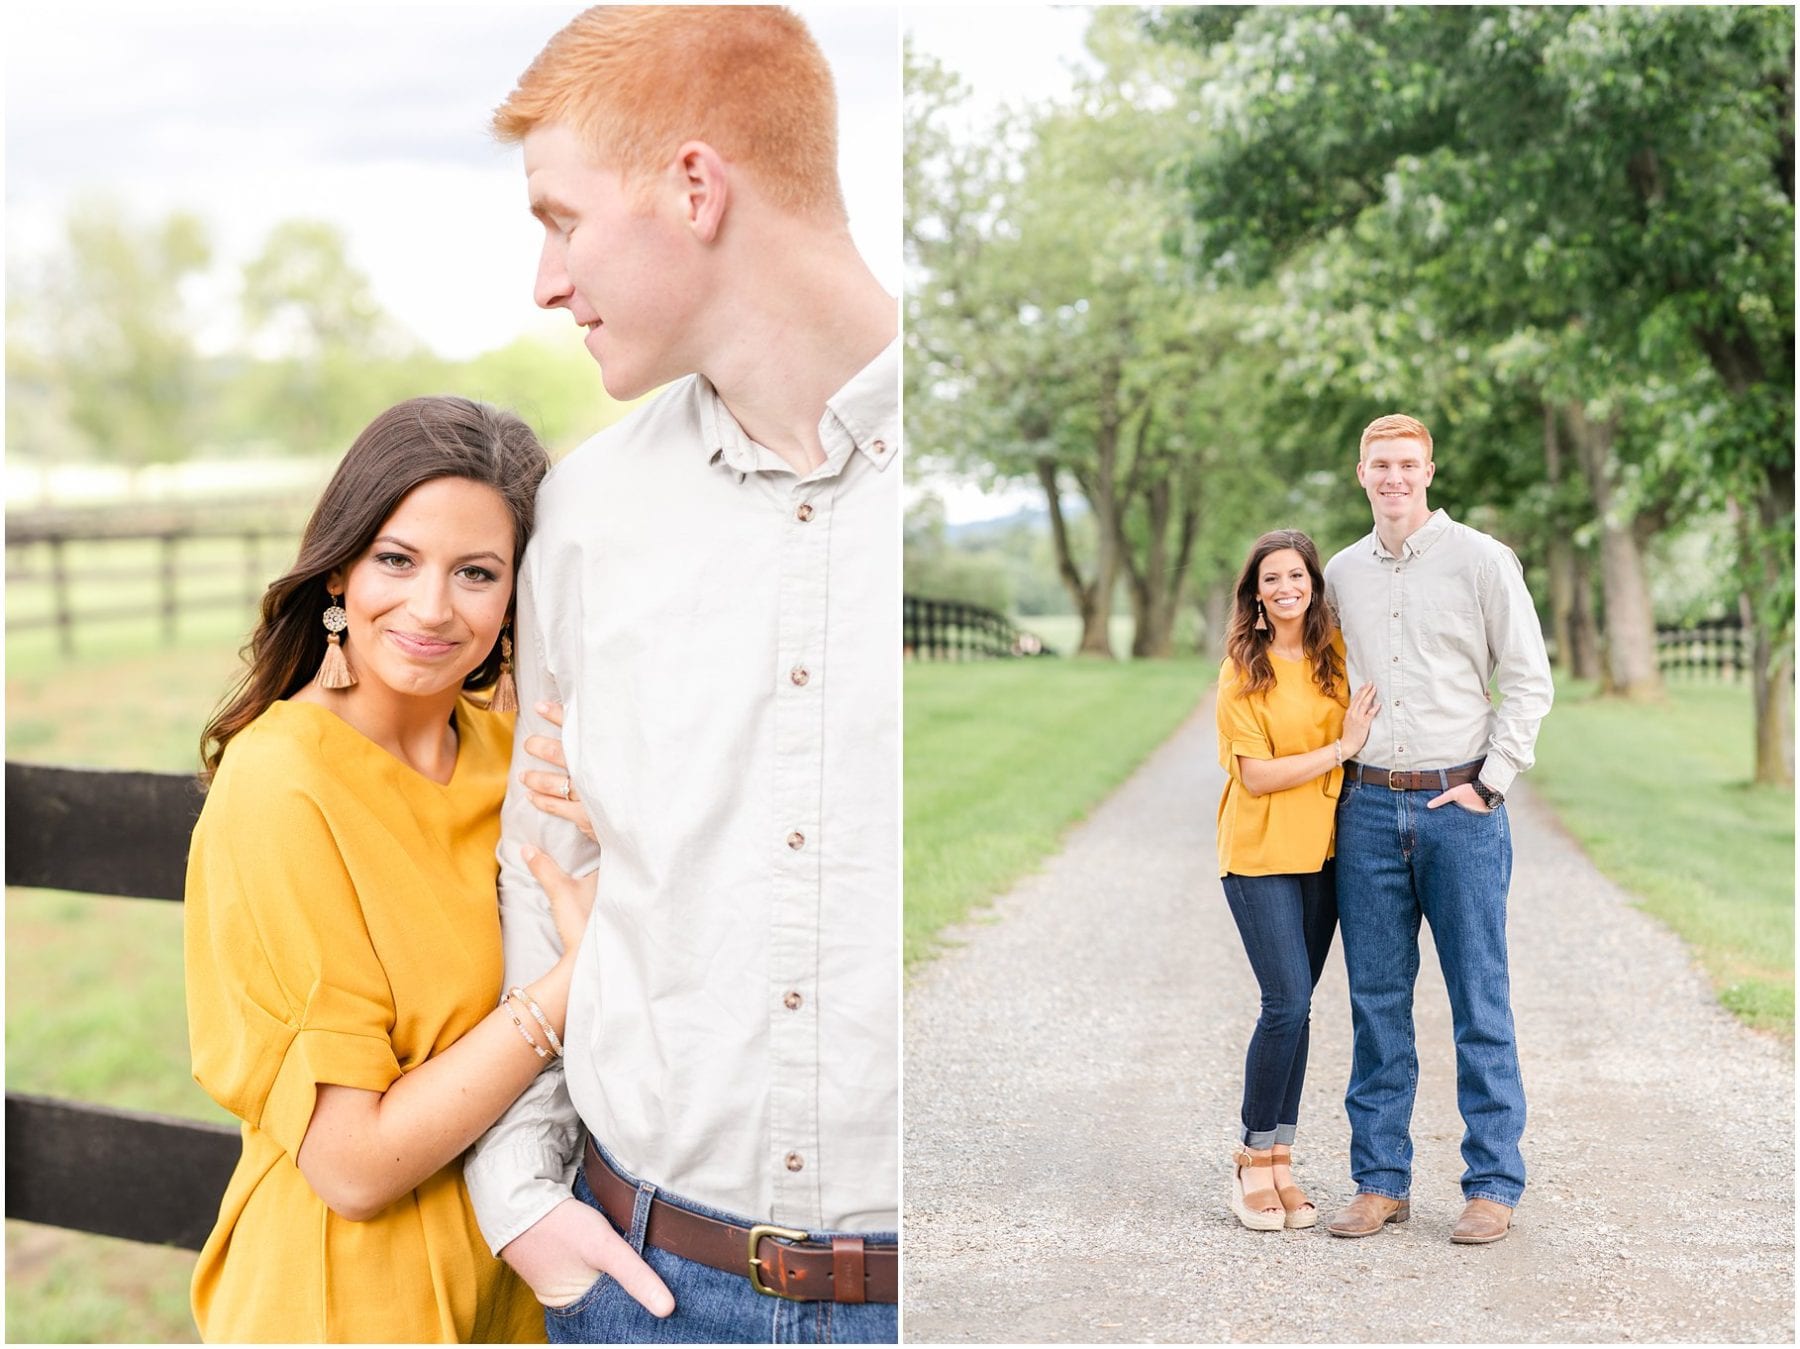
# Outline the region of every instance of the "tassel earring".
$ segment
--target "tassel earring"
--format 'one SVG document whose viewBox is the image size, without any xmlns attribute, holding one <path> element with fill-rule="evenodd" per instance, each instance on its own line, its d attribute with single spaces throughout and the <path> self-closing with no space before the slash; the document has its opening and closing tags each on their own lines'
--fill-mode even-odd
<svg viewBox="0 0 1800 1349">
<path fill-rule="evenodd" d="M 1258 598 L 1257 603 L 1257 619 L 1253 629 L 1258 632 L 1268 632 L 1268 626 L 1263 602 Z"/>
<path fill-rule="evenodd" d="M 508 628 L 503 627 L 500 639 L 502 657 L 499 673 L 489 707 L 493 712 L 516 712 L 519 706 L 512 668 L 513 647 Z"/>
<path fill-rule="evenodd" d="M 340 596 L 330 595 L 332 602 L 323 615 L 323 623 L 327 631 L 327 648 L 317 676 L 320 687 L 328 689 L 341 689 L 354 686 L 358 680 L 349 665 L 339 636 L 348 626 L 348 613 L 340 604 Z"/>
</svg>

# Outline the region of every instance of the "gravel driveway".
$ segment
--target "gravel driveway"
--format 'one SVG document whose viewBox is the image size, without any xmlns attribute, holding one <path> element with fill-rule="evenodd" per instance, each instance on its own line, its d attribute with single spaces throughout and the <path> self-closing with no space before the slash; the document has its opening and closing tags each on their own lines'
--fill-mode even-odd
<svg viewBox="0 0 1800 1349">
<path fill-rule="evenodd" d="M 953 937 L 961 942 L 915 973 L 906 996 L 904 1333 L 909 1342 L 1793 1341 L 1794 1337 L 1794 1084 L 1792 1047 L 1745 1030 L 1715 1004 L 1685 948 L 1591 866 L 1526 785 L 1510 800 L 1516 852 L 1509 921 L 1514 1000 L 1529 1109 L 1524 1146 L 1529 1182 L 1509 1239 L 1489 1247 L 1451 1246 L 1461 1168 L 1450 1018 L 1434 952 L 1424 953 L 1417 995 L 1419 1063 L 1413 1220 L 1355 1242 L 1312 1231 L 1250 1234 L 1230 1216 L 1225 1200 L 1243 1060 L 1258 993 L 1215 875 L 1213 821 L 1221 786 L 1210 701 L 1068 840 L 1062 852 Z M 1296 1149 L 1298 1178 L 1327 1215 L 1350 1197 L 1343 1095 L 1351 1039 L 1343 961 L 1335 948 L 1314 1001 L 1311 1060 Z"/>
</svg>

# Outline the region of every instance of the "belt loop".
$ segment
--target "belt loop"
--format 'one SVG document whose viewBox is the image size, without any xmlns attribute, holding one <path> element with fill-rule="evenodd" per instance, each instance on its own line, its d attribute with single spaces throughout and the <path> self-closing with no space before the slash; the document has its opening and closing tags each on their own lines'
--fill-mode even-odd
<svg viewBox="0 0 1800 1349">
<path fill-rule="evenodd" d="M 1439 791 L 1448 791 L 1450 786 L 1448 770 L 1438 770 L 1439 782 Z"/>
<path fill-rule="evenodd" d="M 833 1296 L 835 1301 L 843 1303 L 865 1303 L 865 1280 L 864 1243 L 862 1237 L 834 1236 L 832 1240 Z"/>
<path fill-rule="evenodd" d="M 640 1181 L 637 1188 L 633 1209 L 631 1225 L 627 1240 L 634 1250 L 641 1255 L 646 1241 L 648 1223 L 652 1206 L 657 1190 L 655 1185 L 647 1181 Z"/>
</svg>

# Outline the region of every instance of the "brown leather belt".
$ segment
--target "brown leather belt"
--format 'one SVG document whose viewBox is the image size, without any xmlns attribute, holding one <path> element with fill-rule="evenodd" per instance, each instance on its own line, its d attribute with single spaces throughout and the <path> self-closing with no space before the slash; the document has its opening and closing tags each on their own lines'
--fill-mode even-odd
<svg viewBox="0 0 1800 1349">
<path fill-rule="evenodd" d="M 828 1244 L 807 1241 L 805 1232 L 764 1224 L 748 1227 L 710 1218 L 653 1197 L 645 1230 L 645 1242 L 669 1253 L 747 1278 L 758 1293 L 795 1300 L 853 1303 L 898 1303 L 899 1257 L 897 1246 L 866 1247 L 861 1237 L 834 1236 Z M 614 1226 L 631 1231 L 638 1186 L 612 1169 L 589 1138 L 585 1148 L 584 1171 L 589 1186 Z"/>
<path fill-rule="evenodd" d="M 1436 790 L 1443 791 L 1451 787 L 1476 781 L 1485 759 L 1448 769 L 1408 771 L 1392 771 L 1368 766 L 1355 761 L 1346 762 L 1345 773 L 1354 781 L 1406 791 Z"/>
</svg>

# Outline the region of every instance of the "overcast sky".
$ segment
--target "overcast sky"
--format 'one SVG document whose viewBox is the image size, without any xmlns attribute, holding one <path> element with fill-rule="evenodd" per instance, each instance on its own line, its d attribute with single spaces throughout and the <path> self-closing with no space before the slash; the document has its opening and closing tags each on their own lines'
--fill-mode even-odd
<svg viewBox="0 0 1800 1349">
<path fill-rule="evenodd" d="M 233 4 L 95 5 L 65 2 L 8 6 L 5 35 L 7 252 L 9 272 L 56 243 L 69 201 L 88 193 L 108 193 L 146 221 L 176 207 L 194 210 L 210 223 L 217 258 L 238 265 L 255 255 L 273 224 L 293 216 L 325 219 L 342 227 L 381 304 L 437 352 L 456 359 L 502 344 L 545 319 L 529 300 L 540 230 L 527 214 L 519 151 L 488 139 L 486 120 L 548 37 L 585 6 L 570 4 L 300 3 L 295 0 L 240 0 Z M 853 232 L 876 274 L 894 294 L 900 286 L 900 102 L 897 10 L 887 5 L 830 6 L 796 4 L 833 65 L 840 101 L 840 161 Z M 215 343 L 229 331 L 233 292 L 226 286 L 204 295 Z"/>
</svg>

